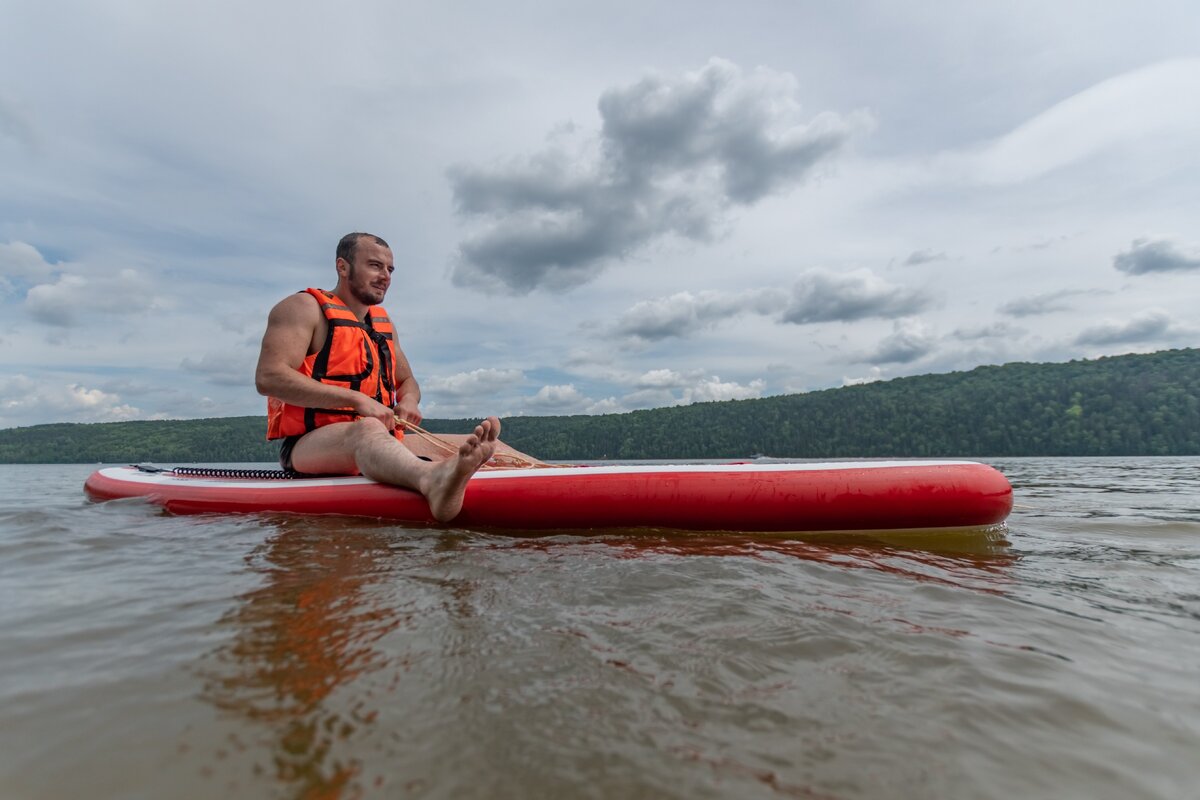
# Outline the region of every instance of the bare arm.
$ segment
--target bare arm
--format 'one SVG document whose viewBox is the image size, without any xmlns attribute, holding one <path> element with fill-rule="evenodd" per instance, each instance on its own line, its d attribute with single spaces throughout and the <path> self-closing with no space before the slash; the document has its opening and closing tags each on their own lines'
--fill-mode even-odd
<svg viewBox="0 0 1200 800">
<path fill-rule="evenodd" d="M 319 308 L 309 295 L 296 294 L 285 298 L 271 310 L 263 339 L 255 377 L 256 387 L 260 394 L 272 396 L 292 405 L 314 408 L 351 408 L 361 416 L 377 418 L 390 429 L 395 426 L 393 411 L 364 394 L 350 389 L 323 384 L 301 374 L 298 370 L 309 353 L 315 334 L 323 319 Z"/>
<path fill-rule="evenodd" d="M 397 344 L 396 349 L 396 362 L 397 366 L 396 383 L 396 389 L 397 401 L 395 411 L 395 415 L 408 422 L 419 425 L 422 419 L 418 406 L 421 398 L 420 388 L 413 374 L 406 356 Z"/>
</svg>

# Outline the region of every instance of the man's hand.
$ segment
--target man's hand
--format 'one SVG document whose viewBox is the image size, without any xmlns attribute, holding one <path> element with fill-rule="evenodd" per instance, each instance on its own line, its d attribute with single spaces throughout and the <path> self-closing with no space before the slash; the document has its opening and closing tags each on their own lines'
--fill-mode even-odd
<svg viewBox="0 0 1200 800">
<path fill-rule="evenodd" d="M 393 410 L 385 405 L 364 394 L 355 392 L 356 396 L 353 407 L 358 416 L 364 418 L 373 418 L 379 420 L 389 430 L 395 429 L 396 421 Z"/>
<path fill-rule="evenodd" d="M 422 416 L 419 410 L 417 400 L 409 395 L 402 395 L 394 410 L 394 415 L 405 422 L 415 425 L 419 425 L 422 420 Z"/>
</svg>

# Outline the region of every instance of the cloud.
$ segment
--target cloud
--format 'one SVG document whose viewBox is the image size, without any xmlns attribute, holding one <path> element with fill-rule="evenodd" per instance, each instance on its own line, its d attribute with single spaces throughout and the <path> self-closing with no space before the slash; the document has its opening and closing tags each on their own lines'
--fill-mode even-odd
<svg viewBox="0 0 1200 800">
<path fill-rule="evenodd" d="M 610 397 L 594 402 L 583 412 L 586 414 L 604 414 L 619 413 L 626 410 L 614 397 Z"/>
<path fill-rule="evenodd" d="M 1082 290 L 1066 289 L 1014 299 L 999 306 L 997 310 L 1001 313 L 1015 317 L 1024 317 L 1042 315 L 1058 312 L 1073 310 L 1073 305 L 1064 301 L 1069 298 L 1082 295 L 1095 293 L 1095 290 Z"/>
<path fill-rule="evenodd" d="M 842 383 L 842 387 L 849 386 L 861 385 L 880 381 L 884 379 L 881 367 L 874 366 L 869 369 L 869 375 L 858 377 L 843 376 Z"/>
<path fill-rule="evenodd" d="M 634 385 L 640 389 L 665 389 L 678 388 L 689 385 L 702 375 L 702 371 L 693 371 L 685 374 L 674 370 L 662 368 L 648 371 L 637 377 Z"/>
<path fill-rule="evenodd" d="M 626 311 L 616 323 L 615 333 L 619 336 L 649 341 L 655 341 L 673 337 L 682 337 L 713 326 L 724 320 L 750 313 L 763 315 L 778 312 L 786 307 L 788 299 L 787 291 L 775 289 L 758 289 L 735 293 L 724 293 L 712 291 L 702 291 L 694 294 L 686 291 L 666 297 L 639 302 Z"/>
<path fill-rule="evenodd" d="M 908 363 L 920 359 L 933 351 L 936 345 L 936 340 L 931 330 L 923 323 L 918 320 L 898 320 L 893 325 L 893 333 L 881 341 L 876 350 L 858 360 L 871 364 Z"/>
<path fill-rule="evenodd" d="M 1171 272 L 1200 270 L 1200 249 L 1193 247 L 1183 247 L 1165 239 L 1151 240 L 1147 238 L 1140 238 L 1133 241 L 1129 250 L 1117 254 L 1113 260 L 1113 267 L 1119 271 L 1132 275 L 1145 274 L 1155 272 Z"/>
<path fill-rule="evenodd" d="M 703 69 L 674 80 L 656 76 L 646 77 L 633 86 L 610 90 L 600 98 L 604 145 L 622 177 L 639 180 L 695 174 L 697 170 L 713 170 L 724 196 L 738 204 L 750 204 L 796 181 L 821 160 L 844 145 L 856 125 L 830 112 L 820 114 L 809 124 L 800 123 L 794 76 L 761 68 L 747 75 L 733 63 L 713 58 Z"/>
<path fill-rule="evenodd" d="M 758 379 L 753 380 L 748 384 L 741 384 L 731 381 L 723 381 L 717 376 L 712 376 L 702 380 L 690 387 L 685 388 L 681 400 L 683 404 L 701 402 L 748 399 L 761 397 L 766 387 L 765 381 Z"/>
<path fill-rule="evenodd" d="M 966 328 L 959 328 L 953 331 L 951 335 L 960 340 L 969 341 L 984 339 L 1008 339 L 1017 338 L 1024 335 L 1026 331 L 1015 327 L 1004 321 L 1000 321 L 989 325 Z"/>
<path fill-rule="evenodd" d="M 737 293 L 727 293 L 712 291 L 682 292 L 663 298 L 641 301 L 625 311 L 612 330 L 618 336 L 647 341 L 686 336 L 725 320 L 748 314 L 765 315 L 779 314 L 782 322 L 801 324 L 831 321 L 851 321 L 869 318 L 892 318 L 914 314 L 929 307 L 934 299 L 926 293 L 890 284 L 867 270 L 839 273 L 816 268 L 803 274 L 790 291 L 770 288 L 755 289 Z"/>
<path fill-rule="evenodd" d="M 458 166 L 448 172 L 457 211 L 482 221 L 483 227 L 462 241 L 452 275 L 456 285 L 479 286 L 522 294 L 540 288 L 561 292 L 592 280 L 607 264 L 669 234 L 703 242 L 712 238 L 729 207 L 750 205 L 771 194 L 789 190 L 871 124 L 863 112 L 844 117 L 824 111 L 807 122 L 801 120 L 794 76 L 760 67 L 749 74 L 728 61 L 713 59 L 703 69 L 674 78 L 651 74 L 634 84 L 605 91 L 598 102 L 602 123 L 598 140 L 573 154 L 556 145 L 529 158 L 494 167 Z"/>
<path fill-rule="evenodd" d="M 1129 344 L 1160 340 L 1182 332 L 1168 313 L 1161 309 L 1151 309 L 1135 316 L 1126 322 L 1108 320 L 1098 325 L 1083 330 L 1075 339 L 1076 344 L 1089 345 Z"/>
<path fill-rule="evenodd" d="M 1162 134 L 1189 137 L 1200 132 L 1200 105 L 1187 99 L 1195 97 L 1195 88 L 1200 82 L 1200 59 L 1190 58 L 1162 62 L 1128 72 L 1097 84 L 1059 103 L 996 141 L 972 158 L 971 169 L 980 180 L 992 183 L 1014 183 L 1030 180 L 1129 143 L 1140 143 Z"/>
<path fill-rule="evenodd" d="M 913 266 L 947 260 L 948 256 L 943 252 L 930 249 L 923 249 L 911 253 L 902 263 L 906 266 Z"/>
<path fill-rule="evenodd" d="M 1015 252 L 1020 253 L 1034 252 L 1048 250 L 1078 237 L 1080 234 L 1063 234 L 1050 237 L 1043 237 L 1026 243 L 1014 245 L 997 245 L 992 248 L 993 253 Z"/>
<path fill-rule="evenodd" d="M 184 358 L 180 364 L 182 370 L 205 377 L 210 383 L 222 386 L 253 387 L 257 358 L 257 354 L 246 350 L 231 352 L 227 350 L 218 353 L 208 352 L 198 359 Z"/>
<path fill-rule="evenodd" d="M 890 284 L 866 269 L 842 273 L 821 269 L 814 269 L 804 273 L 794 286 L 791 301 L 781 317 L 783 321 L 795 324 L 840 321 L 844 322 L 872 318 L 893 318 L 915 314 L 931 306 L 934 299 L 927 293 Z"/>
<path fill-rule="evenodd" d="M 7 278 L 16 278 L 29 281 L 36 281 L 49 277 L 53 268 L 34 246 L 20 241 L 12 241 L 7 243 L 0 243 L 0 277 Z"/>
<path fill-rule="evenodd" d="M 23 374 L 17 374 L 0 383 L 0 426 L 11 426 L 41 422 L 47 416 L 83 422 L 118 421 L 140 418 L 140 409 L 122 402 L 119 395 L 75 383 L 60 384 L 34 380 Z"/>
<path fill-rule="evenodd" d="M 522 413 L 530 413 L 534 415 L 590 415 L 620 413 L 631 410 L 631 407 L 613 397 L 595 400 L 583 393 L 573 384 L 562 384 L 558 385 L 544 385 L 531 397 L 526 397 L 521 401 Z"/>
<path fill-rule="evenodd" d="M 63 328 L 76 327 L 90 314 L 99 314 L 123 316 L 168 307 L 170 302 L 164 298 L 155 296 L 148 281 L 135 270 L 126 268 L 119 271 L 116 275 L 88 277 L 73 273 L 61 273 L 55 282 L 33 286 L 26 295 L 25 308 L 35 320 L 49 326 Z"/>
<path fill-rule="evenodd" d="M 447 377 L 434 377 L 420 382 L 425 392 L 432 393 L 455 399 L 471 398 L 493 394 L 498 390 L 519 382 L 524 379 L 523 371 L 515 369 L 480 368 L 469 372 L 460 373 Z"/>
<path fill-rule="evenodd" d="M 762 396 L 766 389 L 766 382 L 758 378 L 747 383 L 723 380 L 718 376 L 708 374 L 701 370 L 678 371 L 670 369 L 654 369 L 632 376 L 625 376 L 624 383 L 632 389 L 619 398 L 611 396 L 600 400 L 594 400 L 572 383 L 542 386 L 535 394 L 520 401 L 523 413 L 542 414 L 605 414 L 618 413 L 644 408 L 684 405 L 701 402 L 756 398 Z"/>
<path fill-rule="evenodd" d="M 18 108 L 18 104 L 10 98 L 0 95 L 0 140 L 7 138 L 17 142 L 29 149 L 35 149 L 37 142 L 33 128 L 29 121 L 27 113 Z"/>
<path fill-rule="evenodd" d="M 531 398 L 526 399 L 525 404 L 528 410 L 535 413 L 548 414 L 563 414 L 586 413 L 587 409 L 593 405 L 593 401 L 584 395 L 572 384 L 563 385 L 545 385 Z"/>
<path fill-rule="evenodd" d="M 661 405 L 671 405 L 720 400 L 745 399 L 760 397 L 765 389 L 765 382 L 757 379 L 745 384 L 720 380 L 720 376 L 708 375 L 701 370 L 682 372 L 669 369 L 654 369 L 641 374 L 635 381 L 636 392 L 627 396 L 625 400 L 637 403 L 654 397 L 668 399 Z"/>
<path fill-rule="evenodd" d="M 19 240 L 0 244 L 0 296 L 16 292 L 18 284 L 33 284 L 50 278 L 53 268 L 35 247 Z"/>
</svg>

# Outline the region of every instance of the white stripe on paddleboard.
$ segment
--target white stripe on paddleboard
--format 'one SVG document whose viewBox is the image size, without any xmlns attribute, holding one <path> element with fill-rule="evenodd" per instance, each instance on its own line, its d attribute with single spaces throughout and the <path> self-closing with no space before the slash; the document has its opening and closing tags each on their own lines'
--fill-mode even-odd
<svg viewBox="0 0 1200 800">
<path fill-rule="evenodd" d="M 980 466 L 979 462 L 965 461 L 849 461 L 845 462 L 690 464 L 579 466 L 482 471 L 473 476 L 471 480 L 500 480 L 529 478 L 546 479 L 587 476 L 656 474 L 667 475 L 705 473 L 716 474 L 747 474 L 777 472 L 803 472 L 887 469 L 901 467 L 912 468 L 954 466 Z M 102 475 L 121 482 L 157 485 L 194 485 L 214 488 L 275 489 L 368 485 L 376 482 L 362 476 L 346 476 L 327 478 L 278 479 L 231 479 L 178 476 L 168 472 L 154 473 L 142 472 L 126 467 L 109 467 L 99 470 Z"/>
</svg>

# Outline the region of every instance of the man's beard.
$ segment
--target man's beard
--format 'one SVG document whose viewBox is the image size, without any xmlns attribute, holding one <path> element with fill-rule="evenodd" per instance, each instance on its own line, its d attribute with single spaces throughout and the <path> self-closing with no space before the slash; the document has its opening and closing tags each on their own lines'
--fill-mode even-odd
<svg viewBox="0 0 1200 800">
<path fill-rule="evenodd" d="M 366 290 L 373 293 L 369 296 L 355 285 L 354 281 L 356 270 L 352 263 L 348 269 L 347 280 L 348 288 L 353 296 L 357 301 L 367 305 L 376 305 L 382 301 L 384 293 L 374 289 L 368 286 Z M 374 296 L 378 291 L 378 297 Z"/>
</svg>

